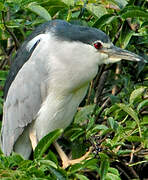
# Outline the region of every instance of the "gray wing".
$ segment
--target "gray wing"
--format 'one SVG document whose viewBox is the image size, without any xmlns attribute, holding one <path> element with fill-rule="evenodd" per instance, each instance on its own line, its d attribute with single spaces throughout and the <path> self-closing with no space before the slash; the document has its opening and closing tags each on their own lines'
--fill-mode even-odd
<svg viewBox="0 0 148 180">
<path fill-rule="evenodd" d="M 41 39 L 39 43 L 35 48 L 32 54 L 17 73 L 13 81 L 12 81 L 6 96 L 4 104 L 3 113 L 2 131 L 1 136 L 2 151 L 7 155 L 10 155 L 13 149 L 13 147 L 15 143 L 18 138 L 22 133 L 25 127 L 34 120 L 41 106 L 43 97 L 46 93 L 45 92 L 47 87 L 46 86 L 46 81 L 48 77 L 48 61 L 47 56 L 48 58 L 47 49 L 45 49 L 49 47 L 44 44 L 46 42 L 42 42 L 42 37 L 42 36 L 46 34 L 40 35 L 38 36 L 40 37 L 34 39 L 31 43 L 28 49 L 28 51 L 34 46 L 39 39 Z"/>
</svg>

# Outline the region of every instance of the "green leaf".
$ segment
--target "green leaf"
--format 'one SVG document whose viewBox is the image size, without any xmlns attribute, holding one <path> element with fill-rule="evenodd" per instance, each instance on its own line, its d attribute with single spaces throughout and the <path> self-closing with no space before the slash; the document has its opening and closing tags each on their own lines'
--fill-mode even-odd
<svg viewBox="0 0 148 180">
<path fill-rule="evenodd" d="M 127 12 L 133 11 L 133 10 L 146 11 L 144 9 L 139 6 L 129 5 L 127 6 L 123 9 L 120 11 L 121 16 L 122 15 Z"/>
<path fill-rule="evenodd" d="M 23 157 L 19 154 L 13 152 L 11 158 L 11 159 L 17 163 L 18 164 L 22 162 L 23 161 L 24 161 Z"/>
<path fill-rule="evenodd" d="M 146 21 L 142 23 L 141 28 L 148 27 L 148 21 Z"/>
<path fill-rule="evenodd" d="M 105 14 L 107 14 L 107 12 L 106 8 L 102 5 L 98 4 L 100 5 L 95 5 L 94 3 L 90 3 L 86 5 L 86 9 L 96 16 L 100 18 L 102 16 Z"/>
<path fill-rule="evenodd" d="M 148 120 L 147 122 L 148 119 L 148 115 L 146 114 L 143 118 L 143 123 L 148 124 Z"/>
<path fill-rule="evenodd" d="M 29 166 L 30 168 L 33 163 L 32 160 L 25 160 L 23 161 L 19 164 L 19 168 L 17 169 L 22 170 L 26 171 L 28 168 Z"/>
<path fill-rule="evenodd" d="M 133 101 L 137 101 L 135 100 L 140 97 L 140 95 L 141 97 L 144 91 L 145 91 L 146 87 L 141 87 L 135 90 L 131 93 L 129 101 L 131 105 L 132 104 L 135 102 Z"/>
<path fill-rule="evenodd" d="M 8 71 L 5 71 L 1 70 L 0 73 L 0 80 L 6 80 L 7 74 L 8 76 Z"/>
<path fill-rule="evenodd" d="M 102 161 L 103 160 L 109 159 L 109 156 L 108 158 L 107 154 L 100 152 L 99 155 Z"/>
<path fill-rule="evenodd" d="M 39 5 L 35 2 L 31 2 L 33 3 L 28 4 L 27 8 L 38 15 L 43 18 L 47 21 L 51 20 L 51 17 L 47 10 L 43 7 Z"/>
<path fill-rule="evenodd" d="M 20 163 L 24 161 L 24 160 L 19 154 L 13 153 L 12 156 L 10 156 L 6 157 L 6 159 L 8 163 L 8 167 L 10 168 L 14 166 L 18 166 Z"/>
<path fill-rule="evenodd" d="M 81 131 L 78 132 L 78 131 L 74 133 L 73 134 L 70 138 L 71 143 L 72 142 L 84 134 L 85 134 L 85 131 L 83 130 Z"/>
<path fill-rule="evenodd" d="M 94 159 L 93 157 L 93 159 L 89 159 L 84 162 L 83 166 L 86 168 L 88 168 L 90 166 L 96 166 L 97 168 L 98 164 L 97 166 L 98 160 L 99 159 Z"/>
<path fill-rule="evenodd" d="M 108 172 L 109 172 L 118 176 L 120 176 L 120 175 L 117 169 L 110 167 L 109 166 Z"/>
<path fill-rule="evenodd" d="M 88 138 L 97 132 L 100 131 L 106 132 L 104 131 L 107 131 L 109 128 L 107 126 L 103 125 L 95 125 L 95 127 L 89 130 L 88 131 L 86 135 L 86 138 L 90 139 Z"/>
<path fill-rule="evenodd" d="M 87 131 L 93 127 L 95 123 L 96 120 L 94 116 L 92 117 L 93 116 L 89 117 L 89 119 L 87 125 L 86 131 Z"/>
<path fill-rule="evenodd" d="M 79 157 L 83 156 L 83 153 L 84 155 L 86 151 L 86 147 L 85 144 L 84 144 L 77 139 L 76 141 L 71 144 L 71 148 L 72 150 L 71 155 L 72 153 L 72 159 L 81 158 Z"/>
<path fill-rule="evenodd" d="M 57 168 L 57 166 L 54 162 L 49 160 L 46 160 L 42 159 L 44 160 L 39 160 L 38 162 L 47 166 L 51 166 L 55 168 Z"/>
<path fill-rule="evenodd" d="M 107 173 L 106 179 L 104 180 L 121 180 L 121 178 L 120 177 L 116 175 L 111 173 Z"/>
<path fill-rule="evenodd" d="M 135 33 L 135 32 L 131 30 L 127 24 L 126 20 L 123 25 L 122 30 L 120 34 L 120 39 L 119 37 L 120 41 L 120 44 L 121 48 L 125 49 L 129 43 L 129 42 L 131 38 Z"/>
<path fill-rule="evenodd" d="M 95 24 L 94 22 L 93 27 L 101 28 L 102 27 L 105 25 L 110 23 L 114 20 L 118 18 L 119 17 L 112 15 L 114 14 L 106 14 L 102 16 L 98 19 L 97 20 L 96 22 L 95 20 Z"/>
<path fill-rule="evenodd" d="M 145 107 L 143 106 L 148 106 L 148 99 L 143 100 L 141 103 L 140 102 L 137 108 L 138 113 L 139 112 L 141 108 Z"/>
<path fill-rule="evenodd" d="M 41 139 L 40 141 L 35 149 L 34 154 L 34 158 L 41 158 L 43 154 L 44 154 L 51 144 L 53 142 L 63 133 L 63 130 L 62 129 L 58 129 L 56 130 L 52 132 L 51 132 Z"/>
<path fill-rule="evenodd" d="M 79 174 L 75 174 L 76 177 L 80 180 L 89 180 L 86 176 Z"/>
<path fill-rule="evenodd" d="M 82 127 L 75 126 L 77 127 L 72 127 L 71 129 L 70 126 L 66 132 L 64 132 L 64 135 L 67 137 L 71 137 L 75 132 L 79 132 L 84 131 Z"/>
<path fill-rule="evenodd" d="M 49 151 L 46 157 L 44 158 L 48 160 L 48 159 L 52 161 L 56 164 L 58 164 L 58 160 L 56 155 L 50 150 Z"/>
<path fill-rule="evenodd" d="M 128 3 L 127 2 L 126 0 L 114 0 L 117 5 L 121 8 L 125 7 Z"/>
<path fill-rule="evenodd" d="M 106 178 L 106 176 L 108 172 L 109 164 L 109 160 L 107 159 L 103 159 L 105 160 L 101 160 L 100 169 L 100 178 L 101 180 L 105 180 Z"/>
<path fill-rule="evenodd" d="M 115 130 L 118 128 L 118 123 L 111 117 L 109 117 L 108 120 L 108 122 L 111 128 Z"/>
<path fill-rule="evenodd" d="M 97 125 L 91 130 L 93 131 L 106 130 L 108 129 L 108 127 L 104 125 Z"/>
<path fill-rule="evenodd" d="M 37 177 L 44 177 L 44 171 L 40 169 L 42 168 L 38 168 L 34 166 L 32 166 L 28 168 L 28 172 L 29 174 L 34 176 Z"/>
<path fill-rule="evenodd" d="M 4 5 L 1 1 L 0 3 L 0 11 L 4 11 L 5 9 Z"/>
<path fill-rule="evenodd" d="M 120 155 L 129 154 L 133 151 L 131 150 L 125 149 L 127 150 L 119 150 L 117 153 L 117 155 Z"/>
<path fill-rule="evenodd" d="M 88 119 L 88 116 L 91 115 L 95 107 L 94 103 L 93 105 L 89 105 L 84 107 L 79 110 L 81 111 L 78 111 L 75 117 L 74 122 L 74 123 L 78 124 Z"/>
<path fill-rule="evenodd" d="M 69 169 L 70 174 L 72 174 L 83 169 L 83 165 L 79 163 L 72 165 Z"/>
<path fill-rule="evenodd" d="M 105 114 L 106 116 L 115 112 L 118 108 L 117 104 L 112 105 L 109 109 L 108 107 L 105 111 Z"/>
<path fill-rule="evenodd" d="M 121 104 L 117 104 L 120 108 L 128 114 L 136 121 L 139 131 L 139 134 L 141 138 L 141 129 L 139 123 L 139 119 L 137 114 L 132 108 L 127 105 L 120 103 Z"/>
<path fill-rule="evenodd" d="M 143 18 L 147 19 L 148 17 L 148 13 L 143 10 L 131 10 L 129 11 L 128 11 L 121 15 L 123 16 L 120 16 L 124 19 L 129 18 L 136 18 L 134 17 L 139 18 L 137 17 L 142 18 Z"/>
<path fill-rule="evenodd" d="M 62 3 L 63 1 L 66 5 L 70 6 L 74 6 L 75 0 L 62 0 Z"/>
<path fill-rule="evenodd" d="M 45 180 L 45 178 L 40 178 L 34 177 L 36 178 L 31 178 L 31 180 Z M 48 180 L 53 180 L 53 178 L 48 178 Z M 8 180 L 8 179 L 7 178 L 7 180 Z"/>
<path fill-rule="evenodd" d="M 126 138 L 128 141 L 133 142 L 142 142 L 143 140 L 144 139 L 138 136 L 130 136 Z"/>
</svg>

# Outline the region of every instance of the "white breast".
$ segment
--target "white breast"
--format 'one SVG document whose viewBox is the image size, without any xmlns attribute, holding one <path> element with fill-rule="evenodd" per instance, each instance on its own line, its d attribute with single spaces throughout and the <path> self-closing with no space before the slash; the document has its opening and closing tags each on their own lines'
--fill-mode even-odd
<svg viewBox="0 0 148 180">
<path fill-rule="evenodd" d="M 78 90 L 74 93 L 64 96 L 55 96 L 57 95 L 53 92 L 50 93 L 43 104 L 40 110 L 32 128 L 36 131 L 37 139 L 39 140 L 45 136 L 45 135 L 54 130 L 58 128 L 62 128 L 64 129 L 72 122 L 74 115 L 75 114 L 80 103 L 83 99 L 87 91 L 87 89 L 88 85 Z"/>
</svg>

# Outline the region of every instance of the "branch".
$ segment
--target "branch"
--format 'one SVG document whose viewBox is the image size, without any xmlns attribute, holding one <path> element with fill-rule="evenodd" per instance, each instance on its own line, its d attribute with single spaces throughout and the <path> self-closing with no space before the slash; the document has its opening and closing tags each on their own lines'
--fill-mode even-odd
<svg viewBox="0 0 148 180">
<path fill-rule="evenodd" d="M 17 48 L 21 45 L 20 44 L 15 35 L 13 32 L 13 31 L 10 30 L 7 26 L 5 22 L 4 13 L 2 10 L 2 21 L 6 30 L 11 36 L 14 41 L 16 49 L 19 49 Z"/>
</svg>

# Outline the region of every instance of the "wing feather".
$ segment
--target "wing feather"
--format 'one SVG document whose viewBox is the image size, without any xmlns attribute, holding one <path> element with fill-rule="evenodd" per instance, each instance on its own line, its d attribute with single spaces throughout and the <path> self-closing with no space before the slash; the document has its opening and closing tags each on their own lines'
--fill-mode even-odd
<svg viewBox="0 0 148 180">
<path fill-rule="evenodd" d="M 46 81 L 48 78 L 49 73 L 48 72 L 48 55 L 49 51 L 47 50 L 48 46 L 48 42 L 46 42 L 47 45 L 45 45 L 44 38 L 44 36 L 42 41 L 41 35 L 39 35 L 41 39 L 41 40 L 37 46 L 34 50 L 28 61 L 24 63 L 24 64 L 17 74 L 10 86 L 7 95 L 6 99 L 4 103 L 3 113 L 2 132 L 1 138 L 2 148 L 3 152 L 7 155 L 10 155 L 13 149 L 13 147 L 18 138 L 22 133 L 24 130 L 24 128 L 34 120 L 41 106 L 42 102 L 42 98 L 43 98 L 41 85 L 44 84 L 45 87 L 46 85 Z M 32 41 L 35 43 L 40 39 L 36 38 L 36 41 Z M 46 36 L 45 40 L 48 41 Z M 31 44 L 32 46 L 35 44 Z M 45 92 L 44 95 L 45 97 Z"/>
</svg>

